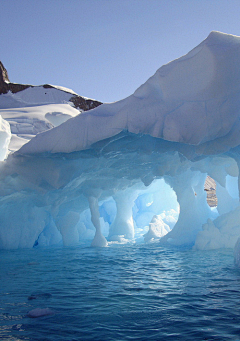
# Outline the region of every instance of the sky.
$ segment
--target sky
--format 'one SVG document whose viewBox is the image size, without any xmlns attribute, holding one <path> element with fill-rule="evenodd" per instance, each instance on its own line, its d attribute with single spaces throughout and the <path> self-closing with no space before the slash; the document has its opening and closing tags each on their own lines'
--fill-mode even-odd
<svg viewBox="0 0 240 341">
<path fill-rule="evenodd" d="M 211 31 L 215 30 L 240 36 L 240 0 L 38 0 L 0 0 L 0 59 L 8 71 L 10 82 L 39 85 L 48 83 L 67 87 L 84 96 L 104 102 L 113 102 L 124 98 L 130 95 L 163 65 L 187 53 L 205 39 Z"/>
</svg>

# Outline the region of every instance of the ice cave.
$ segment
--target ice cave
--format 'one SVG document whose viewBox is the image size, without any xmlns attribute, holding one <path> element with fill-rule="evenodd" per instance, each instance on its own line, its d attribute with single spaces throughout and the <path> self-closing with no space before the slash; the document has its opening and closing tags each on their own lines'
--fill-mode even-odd
<svg viewBox="0 0 240 341">
<path fill-rule="evenodd" d="M 8 88 L 0 96 L 1 129 L 0 134 L 1 151 L 0 188 L 0 249 L 28 248 L 58 245 L 70 246 L 85 243 L 97 247 L 102 247 L 116 243 L 157 243 L 203 250 L 235 247 L 235 261 L 240 265 L 240 216 L 239 193 L 240 141 L 240 37 L 212 31 L 205 40 L 187 54 L 163 66 L 130 96 L 118 102 L 104 104 L 85 110 L 77 108 L 70 99 L 77 95 L 69 89 L 51 86 L 28 86 L 17 91 L 6 78 L 1 81 Z M 207 194 L 204 188 L 207 176 L 216 182 L 217 207 L 210 207 L 207 202 Z"/>
</svg>

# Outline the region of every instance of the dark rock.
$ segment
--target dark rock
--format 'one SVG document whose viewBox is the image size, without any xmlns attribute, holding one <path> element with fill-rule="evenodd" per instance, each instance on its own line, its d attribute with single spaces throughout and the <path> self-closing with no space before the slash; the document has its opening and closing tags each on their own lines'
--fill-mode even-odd
<svg viewBox="0 0 240 341">
<path fill-rule="evenodd" d="M 96 107 L 97 107 L 102 104 L 101 102 L 94 100 L 90 99 L 86 99 L 80 96 L 76 95 L 74 95 L 74 96 L 70 98 L 70 100 L 74 105 L 75 108 L 77 108 L 81 109 L 85 111 L 90 110 Z"/>
<path fill-rule="evenodd" d="M 13 92 L 11 93 L 16 93 L 25 89 L 31 87 L 31 85 L 27 85 L 14 83 L 11 83 L 9 79 L 7 71 L 3 65 L 1 61 L 0 62 L 0 94 L 5 94 L 9 91 Z"/>
<path fill-rule="evenodd" d="M 0 62 L 0 84 L 2 84 L 4 82 L 10 82 L 10 80 L 9 80 L 7 71 L 3 65 L 1 61 Z"/>
</svg>

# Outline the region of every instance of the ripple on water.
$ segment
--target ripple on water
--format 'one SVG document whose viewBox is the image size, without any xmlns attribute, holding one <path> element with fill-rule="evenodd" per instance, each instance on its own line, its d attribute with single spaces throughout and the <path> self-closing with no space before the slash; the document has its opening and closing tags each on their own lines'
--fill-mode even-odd
<svg viewBox="0 0 240 341">
<path fill-rule="evenodd" d="M 201 251 L 179 250 L 161 247 L 155 245 L 137 245 L 117 247 L 110 247 L 105 249 L 79 248 L 64 248 L 6 251 L 0 251 L 1 260 L 0 267 L 1 280 L 0 293 L 0 339 L 7 340 L 102 340 L 240 340 L 240 271 L 234 268 L 232 250 Z M 57 313 L 53 315 L 40 317 L 33 320 L 27 317 L 27 312 L 37 308 L 44 309 L 48 308 Z"/>
</svg>

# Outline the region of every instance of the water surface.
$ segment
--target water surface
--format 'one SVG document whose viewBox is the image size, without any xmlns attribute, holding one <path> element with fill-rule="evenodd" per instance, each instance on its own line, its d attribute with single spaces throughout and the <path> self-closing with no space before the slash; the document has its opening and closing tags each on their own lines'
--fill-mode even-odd
<svg viewBox="0 0 240 341">
<path fill-rule="evenodd" d="M 101 249 L 95 249 L 87 247 L 69 248 L 53 248 L 7 251 L 0 251 L 0 339 L 13 341 L 22 340 L 40 341 L 65 340 L 219 340 L 240 340 L 240 271 L 234 267 L 232 250 L 198 251 L 169 249 L 155 244 L 139 245 L 113 246 Z M 53 315 L 33 319 L 26 316 L 29 311 L 36 308 L 48 308 L 54 311 Z"/>
</svg>

